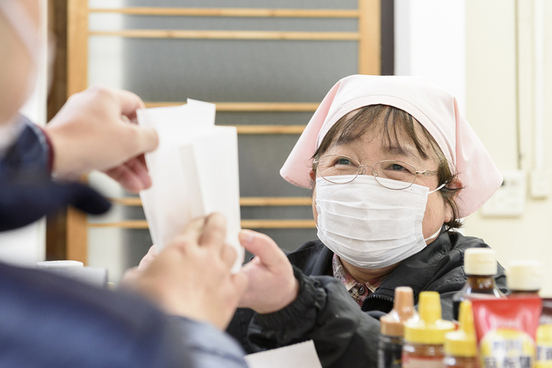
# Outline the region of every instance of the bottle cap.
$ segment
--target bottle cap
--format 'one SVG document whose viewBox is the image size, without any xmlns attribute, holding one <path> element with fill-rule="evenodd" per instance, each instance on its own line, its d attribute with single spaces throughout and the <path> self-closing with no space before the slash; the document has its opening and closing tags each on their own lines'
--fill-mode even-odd
<svg viewBox="0 0 552 368">
<path fill-rule="evenodd" d="M 444 334 L 455 329 L 454 323 L 447 321 L 441 319 L 441 306 L 439 293 L 431 291 L 420 292 L 419 299 L 419 315 L 420 319 L 417 321 L 407 321 L 405 324 L 405 340 L 408 342 L 423 344 L 439 345 L 444 343 Z"/>
<path fill-rule="evenodd" d="M 470 275 L 493 276 L 497 273 L 497 264 L 495 256 L 495 252 L 489 248 L 470 248 L 465 251 L 464 256 L 464 266 L 466 275 Z"/>
<path fill-rule="evenodd" d="M 397 287 L 395 290 L 394 305 L 390 313 L 380 318 L 380 330 L 383 335 L 399 337 L 404 337 L 404 323 L 409 320 L 420 320 L 414 308 L 413 290 L 409 287 Z"/>
<path fill-rule="evenodd" d="M 461 302 L 459 314 L 459 330 L 445 333 L 445 340 L 444 347 L 446 355 L 466 357 L 475 357 L 477 354 L 477 345 L 474 325 L 474 321 L 471 302 L 466 300 Z"/>
<path fill-rule="evenodd" d="M 521 260 L 512 262 L 507 270 L 507 280 L 509 289 L 523 291 L 537 291 L 541 289 L 542 285 L 542 271 L 541 264 L 537 261 Z"/>
</svg>

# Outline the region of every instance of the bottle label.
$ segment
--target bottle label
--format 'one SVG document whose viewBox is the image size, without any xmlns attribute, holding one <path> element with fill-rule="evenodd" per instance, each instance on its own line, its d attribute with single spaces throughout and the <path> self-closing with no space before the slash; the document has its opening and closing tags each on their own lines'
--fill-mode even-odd
<svg viewBox="0 0 552 368">
<path fill-rule="evenodd" d="M 443 357 L 412 357 L 407 354 L 403 354 L 402 361 L 402 368 L 443 368 Z"/>
</svg>

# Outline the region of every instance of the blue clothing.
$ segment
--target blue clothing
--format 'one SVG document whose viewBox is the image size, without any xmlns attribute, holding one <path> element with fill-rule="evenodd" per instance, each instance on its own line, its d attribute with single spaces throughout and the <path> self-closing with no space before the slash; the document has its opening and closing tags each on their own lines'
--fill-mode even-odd
<svg viewBox="0 0 552 368">
<path fill-rule="evenodd" d="M 114 367 L 209 367 L 246 368 L 241 347 L 227 335 L 208 324 L 181 317 L 166 315 L 141 297 L 122 291 L 115 292 L 98 288 L 40 270 L 22 268 L 0 263 L 0 367 L 57 367 L 61 368 Z M 14 145 L 0 162 L 0 230 L 10 229 L 25 225 L 47 214 L 71 204 L 90 213 L 103 213 L 109 208 L 109 204 L 103 197 L 87 186 L 75 183 L 62 184 L 53 182 L 49 176 L 48 162 L 49 148 L 42 131 L 29 124 Z"/>
<path fill-rule="evenodd" d="M 98 215 L 106 212 L 110 207 L 110 203 L 102 196 L 88 186 L 78 183 L 59 183 L 51 180 L 49 169 L 50 148 L 42 130 L 25 118 L 21 117 L 26 125 L 18 139 L 7 152 L 0 162 L 0 231 L 15 229 L 29 224 L 36 221 L 44 216 L 66 208 L 69 204 L 87 213 Z"/>
</svg>

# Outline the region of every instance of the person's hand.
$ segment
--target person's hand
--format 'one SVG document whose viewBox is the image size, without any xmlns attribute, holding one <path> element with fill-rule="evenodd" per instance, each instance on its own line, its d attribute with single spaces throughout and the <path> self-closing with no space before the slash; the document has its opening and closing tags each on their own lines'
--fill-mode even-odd
<svg viewBox="0 0 552 368">
<path fill-rule="evenodd" d="M 240 241 L 243 247 L 256 256 L 253 260 L 246 264 L 239 273 L 246 275 L 249 282 L 248 287 L 239 304 L 240 307 L 250 308 L 261 314 L 271 313 L 279 310 L 287 306 L 296 299 L 299 289 L 299 284 L 293 273 L 293 269 L 288 259 L 284 253 L 271 238 L 263 234 L 249 230 L 243 230 L 240 234 Z"/>
<path fill-rule="evenodd" d="M 122 278 L 122 283 L 129 282 L 133 282 L 148 266 L 156 257 L 158 253 L 158 248 L 153 244 L 148 251 L 148 252 L 141 260 L 138 266 L 126 270 Z"/>
<path fill-rule="evenodd" d="M 221 329 L 225 329 L 233 315 L 240 299 L 247 286 L 247 278 L 240 273 L 232 275 L 230 271 L 236 257 L 236 251 L 224 242 L 226 234 L 226 222 L 223 216 L 215 213 L 205 218 L 197 218 L 189 224 L 184 232 L 178 236 L 140 271 L 125 279 L 122 286 L 133 289 L 154 301 L 167 313 L 209 322 Z"/>
<path fill-rule="evenodd" d="M 76 179 L 92 170 L 103 171 L 118 182 L 126 189 L 132 192 L 137 192 L 151 186 L 151 182 L 145 162 L 143 154 L 155 150 L 159 144 L 157 134 L 153 128 L 141 127 L 136 124 L 136 110 L 145 107 L 141 99 L 131 92 L 98 86 L 93 86 L 82 92 L 72 95 L 56 116 L 46 125 L 45 130 L 52 143 L 54 150 L 53 172 L 61 179 Z"/>
</svg>

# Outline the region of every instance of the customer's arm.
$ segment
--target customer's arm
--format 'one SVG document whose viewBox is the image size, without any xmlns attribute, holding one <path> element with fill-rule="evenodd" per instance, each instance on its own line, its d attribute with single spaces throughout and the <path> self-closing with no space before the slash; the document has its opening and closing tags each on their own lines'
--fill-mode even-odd
<svg viewBox="0 0 552 368">
<path fill-rule="evenodd" d="M 143 295 L 151 300 L 172 317 L 174 324 L 182 330 L 183 346 L 193 359 L 197 367 L 245 367 L 243 352 L 236 342 L 223 332 L 229 322 L 246 287 L 247 279 L 241 274 L 229 274 L 236 256 L 235 250 L 224 242 L 226 234 L 226 223 L 222 216 L 215 214 L 191 222 L 183 232 L 145 266 L 128 274 L 123 282 L 123 286 Z"/>
<path fill-rule="evenodd" d="M 56 116 L 46 125 L 45 130 L 53 146 L 53 171 L 60 179 L 76 179 L 92 170 L 102 171 L 121 183 L 125 189 L 135 192 L 148 188 L 151 184 L 143 154 L 155 150 L 158 144 L 158 136 L 153 128 L 141 127 L 136 124 L 136 110 L 145 107 L 141 99 L 131 92 L 98 86 L 93 86 L 82 92 L 72 95 Z"/>
</svg>

